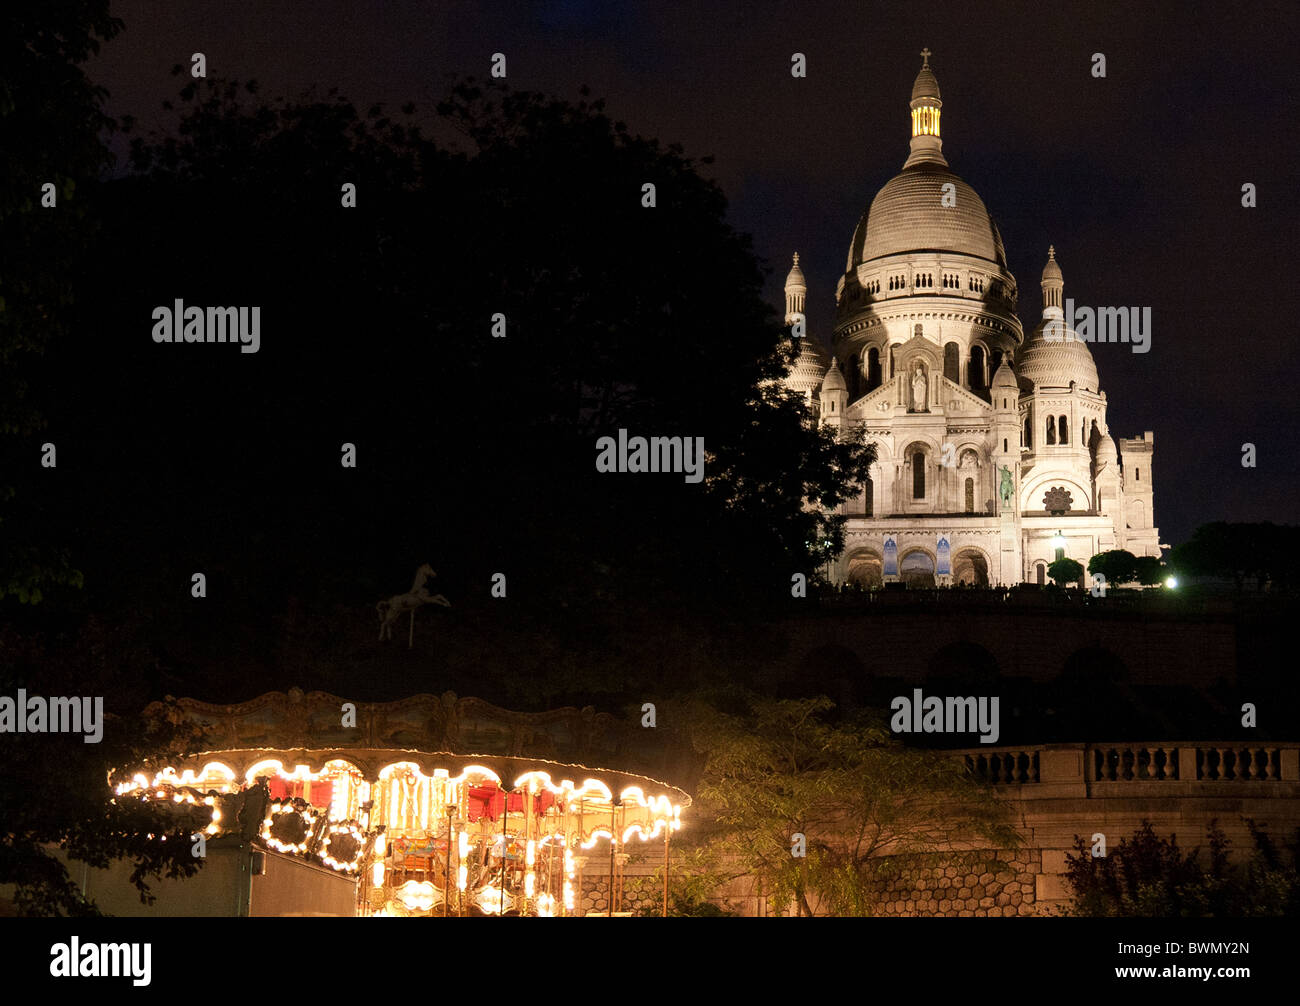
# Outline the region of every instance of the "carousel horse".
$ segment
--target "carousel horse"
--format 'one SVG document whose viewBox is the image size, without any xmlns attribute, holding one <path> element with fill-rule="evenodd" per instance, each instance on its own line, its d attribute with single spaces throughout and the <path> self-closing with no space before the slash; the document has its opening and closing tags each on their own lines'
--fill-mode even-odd
<svg viewBox="0 0 1300 1006">
<path fill-rule="evenodd" d="M 403 612 L 410 612 L 412 621 L 412 635 L 414 610 L 427 604 L 434 604 L 446 607 L 451 607 L 449 600 L 442 594 L 431 595 L 426 586 L 426 582 L 437 575 L 428 563 L 424 563 L 417 569 L 411 589 L 405 594 L 397 595 L 377 603 L 377 610 L 381 624 L 379 638 L 380 642 L 392 638 L 392 625 Z"/>
</svg>

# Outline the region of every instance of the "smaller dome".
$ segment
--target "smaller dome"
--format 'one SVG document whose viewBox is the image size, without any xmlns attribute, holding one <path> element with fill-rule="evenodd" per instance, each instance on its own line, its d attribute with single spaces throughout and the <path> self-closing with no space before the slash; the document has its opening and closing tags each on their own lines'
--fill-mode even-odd
<svg viewBox="0 0 1300 1006">
<path fill-rule="evenodd" d="M 923 65 L 916 78 L 912 91 L 911 100 L 915 101 L 920 98 L 929 98 L 940 99 L 940 92 L 936 79 L 928 64 L 928 59 L 931 52 L 926 48 L 921 51 L 923 59 Z"/>
<path fill-rule="evenodd" d="M 1072 330 L 1065 327 L 1062 321 L 1044 317 L 1024 345 L 1017 368 L 1021 378 L 1027 379 L 1037 388 L 1067 388 L 1072 381 L 1080 388 L 1095 392 L 1099 390 L 1099 379 L 1095 363 L 1086 343 Z M 1047 337 L 1050 326 L 1052 338 Z"/>
<path fill-rule="evenodd" d="M 1049 246 L 1049 258 L 1043 270 L 1042 277 L 1043 282 L 1056 281 L 1063 281 L 1063 276 L 1060 268 L 1054 257 L 1054 246 Z"/>
<path fill-rule="evenodd" d="M 1099 462 L 1109 465 L 1116 465 L 1118 455 L 1116 446 L 1112 437 L 1108 434 L 1103 434 L 1099 440 L 1096 453 Z"/>
<path fill-rule="evenodd" d="M 830 369 L 826 374 L 822 384 L 821 390 L 823 394 L 834 392 L 847 392 L 847 386 L 842 373 L 839 368 L 837 359 L 832 358 Z"/>
<path fill-rule="evenodd" d="M 1009 363 L 1009 358 L 1004 355 L 994 376 L 993 383 L 993 388 L 1010 388 L 1018 390 L 1019 386 L 1015 373 Z"/>
<path fill-rule="evenodd" d="M 792 287 L 803 287 L 806 291 L 806 282 L 805 277 L 799 265 L 799 257 L 798 253 L 794 253 L 793 258 L 793 265 L 787 276 L 785 283 L 786 290 Z"/>
<path fill-rule="evenodd" d="M 937 80 L 927 64 L 919 72 L 914 83 L 911 97 L 913 101 L 924 97 L 940 99 L 940 93 Z"/>
<path fill-rule="evenodd" d="M 791 368 L 785 382 L 788 388 L 806 396 L 815 392 L 821 385 L 827 369 L 823 355 L 810 338 L 803 338 L 799 354 Z"/>
</svg>

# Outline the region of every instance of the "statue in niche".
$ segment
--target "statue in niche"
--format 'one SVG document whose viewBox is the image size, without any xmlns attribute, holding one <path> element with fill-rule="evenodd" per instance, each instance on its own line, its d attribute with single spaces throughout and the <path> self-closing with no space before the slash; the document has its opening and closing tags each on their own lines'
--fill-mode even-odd
<svg viewBox="0 0 1300 1006">
<path fill-rule="evenodd" d="M 1000 495 L 1002 504 L 1004 508 L 1011 506 L 1013 490 L 1013 481 L 1011 471 L 1005 466 L 1000 466 Z"/>
<path fill-rule="evenodd" d="M 928 412 L 927 403 L 928 378 L 923 364 L 918 360 L 913 369 L 912 382 L 912 392 L 913 406 L 911 412 Z"/>
</svg>

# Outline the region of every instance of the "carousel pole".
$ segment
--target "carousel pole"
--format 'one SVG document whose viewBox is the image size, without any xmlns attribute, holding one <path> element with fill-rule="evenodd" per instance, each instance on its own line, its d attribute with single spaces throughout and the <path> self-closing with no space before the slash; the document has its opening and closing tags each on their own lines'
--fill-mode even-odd
<svg viewBox="0 0 1300 1006">
<path fill-rule="evenodd" d="M 664 891 L 663 910 L 662 917 L 668 917 L 669 889 L 670 849 L 671 821 L 669 822 L 665 829 L 664 856 Z"/>
<path fill-rule="evenodd" d="M 617 902 L 618 910 L 622 912 L 622 906 L 625 882 L 625 870 L 629 856 L 625 851 L 619 856 L 617 877 L 618 887 L 618 895 Z M 627 804 L 621 803 L 622 809 L 620 831 L 620 835 L 625 835 L 627 830 L 626 824 Z"/>
<path fill-rule="evenodd" d="M 453 838 L 453 804 L 447 803 L 447 821 L 448 825 L 447 834 L 446 862 L 444 898 L 444 918 L 449 917 L 450 911 L 450 900 L 452 896 L 452 860 Z"/>
<path fill-rule="evenodd" d="M 502 819 L 503 836 L 502 847 L 502 860 L 500 910 L 500 917 L 505 917 L 506 876 L 507 854 L 508 850 L 507 837 L 508 805 L 509 791 L 503 790 L 504 796 Z"/>
<path fill-rule="evenodd" d="M 610 859 L 609 887 L 607 897 L 607 903 L 608 917 L 613 918 L 614 906 L 614 885 L 617 843 L 616 838 L 616 815 L 618 804 L 617 798 L 613 798 L 611 804 L 611 817 L 610 840 L 611 844 Z"/>
</svg>

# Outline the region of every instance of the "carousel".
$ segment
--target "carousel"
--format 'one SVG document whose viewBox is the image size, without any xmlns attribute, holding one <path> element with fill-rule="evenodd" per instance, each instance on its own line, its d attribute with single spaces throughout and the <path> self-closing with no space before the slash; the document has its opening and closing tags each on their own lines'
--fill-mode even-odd
<svg viewBox="0 0 1300 1006">
<path fill-rule="evenodd" d="M 528 748 L 545 754 L 618 747 L 618 722 L 583 709 L 520 715 L 471 698 L 421 696 L 391 704 L 348 704 L 334 695 L 277 693 L 241 706 L 215 706 L 182 699 L 180 705 L 213 736 L 269 743 L 202 752 L 183 764 L 139 769 L 116 780 L 116 797 L 165 801 L 197 822 L 195 829 L 209 840 L 241 839 L 355 878 L 359 916 L 391 917 L 628 915 L 623 905 L 624 871 L 638 850 L 668 866 L 672 837 L 691 798 L 683 791 L 645 776 L 528 756 Z M 414 738 L 442 747 L 447 741 L 468 741 L 485 755 L 383 743 Z M 351 705 L 355 727 L 337 727 L 318 713 Z M 601 911 L 584 905 L 584 892 L 600 890 Z M 351 740 L 351 744 L 317 745 L 328 739 Z"/>
</svg>

